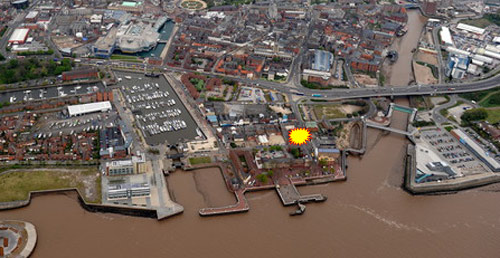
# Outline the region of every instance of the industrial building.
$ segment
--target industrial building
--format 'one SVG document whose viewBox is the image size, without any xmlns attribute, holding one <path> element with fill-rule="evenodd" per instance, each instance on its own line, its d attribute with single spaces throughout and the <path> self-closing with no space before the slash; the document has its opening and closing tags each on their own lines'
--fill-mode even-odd
<svg viewBox="0 0 500 258">
<path fill-rule="evenodd" d="M 11 44 L 24 44 L 26 41 L 28 37 L 28 32 L 29 34 L 30 29 L 26 28 L 18 28 L 16 29 L 15 29 L 8 41 Z"/>
<path fill-rule="evenodd" d="M 475 155 L 494 172 L 500 172 L 500 163 L 493 157 L 491 157 L 489 152 L 485 150 L 481 147 L 472 139 L 460 129 L 455 129 L 451 131 L 451 134 L 457 139 L 464 145 Z"/>
<path fill-rule="evenodd" d="M 66 108 L 70 117 L 87 114 L 97 112 L 104 112 L 108 111 L 112 109 L 111 102 L 107 101 L 102 101 L 104 102 L 89 103 L 87 104 L 71 105 Z"/>
<path fill-rule="evenodd" d="M 333 62 L 334 57 L 332 53 L 327 51 L 319 50 L 312 50 L 315 52 L 308 55 L 310 59 L 308 65 L 307 63 L 307 67 L 303 71 L 303 78 L 306 80 L 311 81 L 311 79 L 320 79 L 327 82 L 331 76 L 330 70 Z"/>
<path fill-rule="evenodd" d="M 451 33 L 448 27 L 445 27 L 443 26 L 440 32 L 441 42 L 442 45 L 447 46 L 454 46 L 453 40 L 451 34 Z"/>
<path fill-rule="evenodd" d="M 462 23 L 459 23 L 456 28 L 459 30 L 461 30 L 473 33 L 479 35 L 483 35 L 485 31 L 485 29 L 480 28 L 466 24 Z"/>
</svg>

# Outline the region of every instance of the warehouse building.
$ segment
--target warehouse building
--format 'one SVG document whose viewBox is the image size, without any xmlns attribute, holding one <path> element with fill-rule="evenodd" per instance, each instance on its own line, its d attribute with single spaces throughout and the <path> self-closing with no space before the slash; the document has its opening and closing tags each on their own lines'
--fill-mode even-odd
<svg viewBox="0 0 500 258">
<path fill-rule="evenodd" d="M 70 117 L 82 115 L 91 113 L 100 112 L 104 112 L 109 111 L 112 109 L 111 102 L 107 101 L 103 101 L 105 102 L 99 102 L 86 104 L 72 105 L 68 106 L 67 109 L 68 113 Z"/>
<path fill-rule="evenodd" d="M 470 25 L 462 23 L 459 23 L 456 28 L 459 30 L 461 30 L 473 33 L 479 35 L 483 35 L 485 31 L 485 29 L 480 28 Z"/>
<path fill-rule="evenodd" d="M 24 44 L 26 41 L 28 37 L 28 32 L 29 34 L 30 29 L 26 28 L 18 28 L 16 29 L 15 29 L 8 41 L 11 44 Z"/>
<path fill-rule="evenodd" d="M 466 134 L 462 131 L 458 129 L 451 130 L 451 134 L 456 138 L 464 145 L 475 155 L 494 172 L 500 172 L 500 164 L 494 157 L 490 156 L 489 152 L 485 150 Z"/>
<path fill-rule="evenodd" d="M 447 46 L 454 46 L 453 40 L 449 29 L 448 27 L 442 27 L 441 32 L 440 30 L 441 43 L 442 45 Z"/>
</svg>

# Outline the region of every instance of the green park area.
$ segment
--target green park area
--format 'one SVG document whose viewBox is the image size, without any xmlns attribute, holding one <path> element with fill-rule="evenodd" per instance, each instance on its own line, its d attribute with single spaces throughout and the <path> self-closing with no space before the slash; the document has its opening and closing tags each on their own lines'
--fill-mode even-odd
<svg viewBox="0 0 500 258">
<path fill-rule="evenodd" d="M 36 58 L 28 58 L 21 60 L 13 59 L 6 63 L 0 65 L 0 84 L 7 84 L 30 80 L 37 79 L 49 76 L 56 76 L 61 74 L 66 71 L 70 71 L 72 68 L 72 61 L 69 59 L 64 59 L 58 62 L 51 60 L 40 60 Z"/>
<path fill-rule="evenodd" d="M 0 173 L 0 202 L 7 202 L 25 200 L 29 197 L 29 192 L 60 189 L 77 188 L 83 196 L 86 201 L 94 203 L 100 202 L 101 194 L 100 176 L 96 168 L 84 168 L 82 169 L 40 169 L 36 170 L 26 169 L 7 171 Z"/>
<path fill-rule="evenodd" d="M 191 165 L 205 164 L 213 162 L 212 161 L 210 157 L 192 157 L 194 158 L 189 158 L 189 161 Z"/>
</svg>

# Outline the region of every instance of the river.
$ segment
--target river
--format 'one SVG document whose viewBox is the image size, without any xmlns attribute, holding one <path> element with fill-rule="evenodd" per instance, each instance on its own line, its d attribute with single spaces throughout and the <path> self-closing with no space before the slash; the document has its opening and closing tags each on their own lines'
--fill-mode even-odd
<svg viewBox="0 0 500 258">
<path fill-rule="evenodd" d="M 325 203 L 309 204 L 305 215 L 292 217 L 288 215 L 295 207 L 284 208 L 274 190 L 247 194 L 251 208 L 248 213 L 214 217 L 200 217 L 197 212 L 200 208 L 234 202 L 234 197 L 226 191 L 221 175 L 217 170 L 209 169 L 193 172 L 177 171 L 167 178 L 176 201 L 186 207 L 183 214 L 162 221 L 104 213 L 90 213 L 81 208 L 73 194 L 58 194 L 36 197 L 28 207 L 0 212 L 0 219 L 15 219 L 29 221 L 37 227 L 39 239 L 32 258 L 83 257 L 351 257 L 498 257 L 500 237 L 500 194 L 496 185 L 466 191 L 455 194 L 427 196 L 411 196 L 400 188 L 403 178 L 403 161 L 407 140 L 400 135 L 383 133 L 370 128 L 367 152 L 362 158 L 349 156 L 348 181 L 298 188 L 303 193 L 321 193 L 330 197 Z M 392 127 L 405 128 L 407 115 L 395 111 Z M 407 99 L 396 100 L 400 104 L 407 105 Z"/>
<path fill-rule="evenodd" d="M 411 64 L 413 55 L 412 50 L 416 48 L 422 31 L 423 30 L 427 19 L 421 15 L 418 10 L 411 10 L 407 12 L 408 16 L 408 24 L 407 22 L 408 31 L 403 37 L 397 38 L 393 44 L 392 48 L 398 52 L 399 56 L 398 60 L 394 64 L 390 65 L 388 61 L 384 63 L 384 68 L 389 85 L 402 86 L 408 85 L 408 84 L 413 78 L 412 66 Z"/>
<path fill-rule="evenodd" d="M 58 194 L 36 197 L 28 207 L 9 211 L 0 212 L 0 219 L 19 219 L 31 222 L 38 228 L 39 241 L 32 257 L 253 257 L 394 257 L 498 257 L 500 236 L 500 207 L 498 203 L 500 193 L 488 191 L 489 187 L 465 191 L 457 194 L 429 196 L 412 196 L 401 189 L 403 170 L 403 156 L 407 141 L 404 137 L 393 134 L 386 135 L 370 128 L 367 153 L 361 158 L 349 157 L 348 181 L 300 188 L 301 193 L 322 193 L 330 198 L 324 203 L 307 205 L 307 212 L 302 216 L 291 217 L 287 214 L 295 208 L 283 208 L 274 190 L 247 194 L 252 209 L 247 213 L 215 217 L 200 217 L 197 212 L 199 208 L 233 202 L 234 198 L 226 191 L 219 172 L 211 169 L 194 172 L 178 171 L 167 178 L 175 199 L 185 207 L 184 214 L 162 221 L 104 213 L 91 213 L 82 209 L 72 194 Z M 406 116 L 396 111 L 394 123 L 404 124 Z"/>
</svg>

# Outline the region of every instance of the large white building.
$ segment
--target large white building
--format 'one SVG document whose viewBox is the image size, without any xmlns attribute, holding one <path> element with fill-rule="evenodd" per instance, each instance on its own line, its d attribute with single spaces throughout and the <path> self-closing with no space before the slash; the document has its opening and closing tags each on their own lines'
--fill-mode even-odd
<svg viewBox="0 0 500 258">
<path fill-rule="evenodd" d="M 485 29 L 480 28 L 466 24 L 462 23 L 459 23 L 456 28 L 459 30 L 463 30 L 469 32 L 479 35 L 483 35 L 485 31 Z"/>
<path fill-rule="evenodd" d="M 104 101 L 102 102 L 98 102 L 86 104 L 72 105 L 68 106 L 68 113 L 70 117 L 75 116 L 87 114 L 97 112 L 104 112 L 108 111 L 112 109 L 111 103 L 108 101 Z"/>
<path fill-rule="evenodd" d="M 15 29 L 8 41 L 9 43 L 14 44 L 24 44 L 26 40 L 28 37 L 29 29 L 27 28 L 19 28 Z"/>
<path fill-rule="evenodd" d="M 441 44 L 445 46 L 454 46 L 453 40 L 451 34 L 451 33 L 448 27 L 442 27 L 441 31 L 440 32 L 441 42 L 442 40 Z"/>
<path fill-rule="evenodd" d="M 482 161 L 494 172 L 500 172 L 500 163 L 494 158 L 494 154 L 489 152 L 485 150 L 477 144 L 475 140 L 470 137 L 461 130 L 459 129 L 455 129 L 450 132 L 454 136 L 472 152 Z"/>
</svg>

